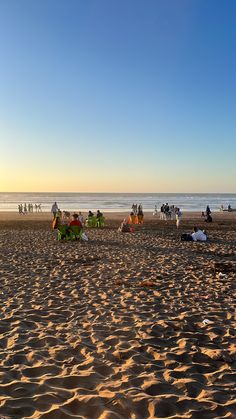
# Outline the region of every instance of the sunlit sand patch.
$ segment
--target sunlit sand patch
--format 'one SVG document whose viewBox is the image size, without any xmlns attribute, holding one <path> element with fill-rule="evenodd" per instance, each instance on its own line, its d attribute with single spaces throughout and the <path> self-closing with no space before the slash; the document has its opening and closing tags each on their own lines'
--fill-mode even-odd
<svg viewBox="0 0 236 419">
<path fill-rule="evenodd" d="M 179 241 L 170 229 L 159 225 L 152 229 L 147 223 L 146 230 L 132 235 L 118 235 L 115 229 L 89 230 L 90 241 L 84 246 L 58 242 L 43 223 L 41 231 L 21 229 L 20 242 L 11 226 L 0 233 L 0 242 L 4 250 L 0 256 L 2 277 L 0 293 L 1 305 L 0 341 L 1 417 L 66 418 L 70 417 L 111 419 L 120 418 L 140 419 L 159 417 L 180 418 L 215 417 L 235 418 L 235 350 L 235 272 L 227 271 L 227 277 L 215 275 L 213 267 L 215 260 L 235 258 L 232 242 L 236 240 L 236 228 L 231 224 L 224 226 L 225 241 L 221 241 L 221 226 L 215 225 L 211 233 L 213 240 L 205 245 L 198 243 L 193 246 Z"/>
</svg>

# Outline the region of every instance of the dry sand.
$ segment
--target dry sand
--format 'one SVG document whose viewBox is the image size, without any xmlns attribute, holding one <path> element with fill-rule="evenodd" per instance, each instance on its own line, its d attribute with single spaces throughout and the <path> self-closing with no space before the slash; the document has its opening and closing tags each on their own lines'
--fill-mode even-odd
<svg viewBox="0 0 236 419">
<path fill-rule="evenodd" d="M 106 228 L 88 230 L 89 242 L 57 242 L 51 229 L 50 214 L 24 215 L 0 213 L 0 277 L 1 319 L 0 326 L 0 381 L 0 418 L 98 418 L 102 419 L 187 418 L 236 418 L 236 359 L 235 272 L 231 271 L 224 278 L 213 272 L 213 262 L 235 262 L 236 227 L 235 222 L 236 214 L 220 213 L 214 216 L 213 224 L 207 226 L 211 241 L 204 243 L 180 242 L 179 237 L 183 231 L 189 231 L 194 223 L 205 226 L 198 214 L 185 215 L 178 232 L 173 221 L 161 221 L 150 215 L 145 217 L 145 225 L 136 228 L 135 234 L 116 232 L 123 214 L 109 215 Z"/>
</svg>

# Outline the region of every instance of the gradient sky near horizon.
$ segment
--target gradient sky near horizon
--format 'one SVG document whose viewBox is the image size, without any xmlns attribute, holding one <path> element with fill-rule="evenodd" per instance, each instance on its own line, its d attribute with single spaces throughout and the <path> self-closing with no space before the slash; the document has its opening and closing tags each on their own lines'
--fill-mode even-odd
<svg viewBox="0 0 236 419">
<path fill-rule="evenodd" d="M 0 0 L 0 164 L 0 191 L 141 192 L 236 192 L 236 24 L 236 4 L 235 0 L 74 0 Z"/>
</svg>

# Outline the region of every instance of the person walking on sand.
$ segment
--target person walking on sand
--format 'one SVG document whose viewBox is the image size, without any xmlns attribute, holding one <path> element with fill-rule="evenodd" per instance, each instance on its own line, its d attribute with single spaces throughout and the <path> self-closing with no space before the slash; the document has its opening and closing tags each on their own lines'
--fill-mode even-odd
<svg viewBox="0 0 236 419">
<path fill-rule="evenodd" d="M 178 230 L 180 223 L 180 222 L 182 215 L 182 214 L 179 208 L 176 208 L 175 214 L 176 218 L 176 226 Z"/>
<path fill-rule="evenodd" d="M 58 209 L 59 210 L 58 206 L 56 202 L 54 202 L 54 204 L 52 206 L 51 211 L 53 214 L 53 218 L 55 219 Z"/>
</svg>

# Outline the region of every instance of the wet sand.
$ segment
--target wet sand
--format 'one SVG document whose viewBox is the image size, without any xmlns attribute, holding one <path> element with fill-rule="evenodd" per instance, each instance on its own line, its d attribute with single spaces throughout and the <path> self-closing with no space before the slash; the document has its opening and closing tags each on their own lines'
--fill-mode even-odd
<svg viewBox="0 0 236 419">
<path fill-rule="evenodd" d="M 161 221 L 150 214 L 146 215 L 144 225 L 135 227 L 135 233 L 118 233 L 117 229 L 125 214 L 106 214 L 107 221 L 105 229 L 86 229 L 89 242 L 58 242 L 51 228 L 51 215 L 46 213 L 23 216 L 11 213 L 0 213 L 0 277 L 1 318 L 0 327 L 0 418 L 98 418 L 102 419 L 187 418 L 236 418 L 236 274 L 235 270 L 236 213 L 213 213 L 213 224 L 205 224 L 199 214 L 185 214 L 178 231 L 174 221 Z M 207 243 L 180 242 L 182 232 L 189 232 L 194 224 L 207 228 L 210 239 Z M 214 272 L 214 262 L 232 262 L 232 269 L 224 275 Z"/>
</svg>

